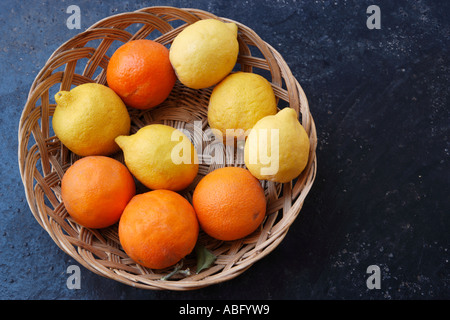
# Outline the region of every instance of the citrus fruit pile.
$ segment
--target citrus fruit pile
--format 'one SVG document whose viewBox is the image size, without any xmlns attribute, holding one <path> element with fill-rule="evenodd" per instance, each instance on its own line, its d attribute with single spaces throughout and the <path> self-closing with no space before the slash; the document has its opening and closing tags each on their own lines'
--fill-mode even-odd
<svg viewBox="0 0 450 320">
<path fill-rule="evenodd" d="M 55 96 L 56 106 L 52 121 L 54 133 L 68 149 L 81 157 L 68 168 L 61 181 L 61 196 L 67 211 L 74 221 L 87 228 L 104 228 L 117 224 L 120 244 L 129 257 L 142 266 L 154 269 L 163 269 L 174 265 L 195 250 L 200 229 L 211 237 L 223 241 L 232 241 L 248 236 L 260 227 L 266 215 L 266 197 L 260 179 L 283 183 L 296 178 L 306 168 L 309 152 L 309 139 L 294 110 L 289 108 L 278 111 L 276 98 L 270 82 L 260 75 L 243 71 L 234 72 L 239 50 L 237 25 L 213 19 L 205 19 L 187 26 L 175 38 L 169 48 L 150 39 L 131 40 L 118 48 L 111 57 L 106 72 L 107 84 L 90 83 L 82 84 L 69 91 L 60 91 Z M 212 88 L 208 109 L 208 123 L 217 135 L 225 139 L 230 136 L 234 139 L 244 138 L 245 167 L 223 167 L 210 172 L 195 185 L 191 202 L 178 193 L 190 186 L 198 174 L 199 164 L 197 152 L 189 138 L 176 128 L 160 124 L 147 124 L 131 135 L 131 119 L 127 108 L 150 110 L 164 102 L 170 94 L 177 81 L 191 89 Z M 137 194 L 136 180 L 149 189 Z M 123 153 L 123 163 L 113 158 L 118 151 Z"/>
</svg>

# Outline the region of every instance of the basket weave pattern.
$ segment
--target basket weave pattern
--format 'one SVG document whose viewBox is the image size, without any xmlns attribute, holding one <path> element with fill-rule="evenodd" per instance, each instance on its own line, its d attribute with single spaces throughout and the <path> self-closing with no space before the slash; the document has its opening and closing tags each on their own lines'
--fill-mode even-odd
<svg viewBox="0 0 450 320">
<path fill-rule="evenodd" d="M 280 54 L 249 28 L 237 22 L 195 9 L 184 9 L 169 7 L 150 7 L 136 11 L 115 15 L 101 20 L 83 32 L 64 43 L 52 54 L 33 82 L 20 120 L 18 136 L 19 143 L 18 156 L 20 172 L 29 206 L 34 217 L 61 249 L 85 267 L 95 273 L 138 288 L 160 290 L 192 290 L 229 280 L 239 275 L 278 246 L 295 220 L 314 181 L 316 173 L 316 149 L 317 139 L 315 127 L 304 92 Z M 182 270 L 189 269 L 191 275 L 175 274 L 168 280 L 160 280 L 174 269 L 153 270 L 142 267 L 130 259 L 121 248 L 117 233 L 117 225 L 102 230 L 92 230 L 83 227 L 71 220 L 61 199 L 60 181 L 68 167 L 79 158 L 65 147 L 51 131 L 51 118 L 55 110 L 54 93 L 60 90 L 69 90 L 75 86 L 89 82 L 106 83 L 106 70 L 113 47 L 134 39 L 149 38 L 168 46 L 187 25 L 206 18 L 213 18 L 228 22 L 234 22 L 238 27 L 239 54 L 237 66 L 242 72 L 267 72 L 278 101 L 296 110 L 300 120 L 310 138 L 311 147 L 309 161 L 306 168 L 299 177 L 290 183 L 280 184 L 262 181 L 268 203 L 266 219 L 258 230 L 244 239 L 226 242 L 213 239 L 200 231 L 199 242 L 218 256 L 211 267 L 196 273 L 196 259 L 193 253 L 183 260 Z M 156 108 L 145 111 L 128 108 L 132 122 L 131 134 L 147 124 L 160 123 L 188 130 L 193 133 L 193 142 L 206 152 L 212 144 L 194 129 L 194 123 L 201 124 L 203 133 L 208 127 L 207 108 L 211 89 L 192 90 L 177 82 L 171 94 L 165 102 Z M 223 152 L 224 163 L 209 163 L 207 157 L 200 154 L 199 174 L 191 186 L 181 194 L 190 200 L 196 183 L 205 175 L 218 167 L 227 166 L 244 166 L 238 152 L 230 152 L 224 147 Z M 120 152 L 113 157 L 123 162 L 123 156 Z M 82 72 L 76 72 L 81 66 Z"/>
</svg>

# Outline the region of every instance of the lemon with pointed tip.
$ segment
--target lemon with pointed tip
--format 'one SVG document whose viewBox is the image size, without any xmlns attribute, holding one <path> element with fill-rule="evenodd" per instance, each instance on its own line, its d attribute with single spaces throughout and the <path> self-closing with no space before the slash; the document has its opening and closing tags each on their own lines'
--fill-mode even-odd
<svg viewBox="0 0 450 320">
<path fill-rule="evenodd" d="M 163 189 L 178 191 L 182 190 L 189 186 L 197 175 L 198 171 L 198 156 L 194 146 L 186 135 L 181 131 L 170 126 L 159 124 L 152 124 L 143 127 L 133 134 L 128 136 L 119 136 L 115 140 L 123 151 L 125 163 L 132 174 L 144 185 L 152 190 Z"/>
<path fill-rule="evenodd" d="M 275 115 L 267 116 L 258 121 L 251 130 L 246 140 L 244 152 L 244 161 L 249 171 L 257 178 L 261 180 L 267 180 L 282 183 L 288 182 L 296 178 L 305 168 L 308 162 L 310 146 L 309 138 L 304 128 L 298 120 L 296 111 L 291 108 L 284 108 Z"/>
<path fill-rule="evenodd" d="M 188 26 L 175 37 L 170 48 L 169 58 L 172 65 L 180 82 L 189 88 L 198 89 L 206 88 L 216 84 L 232 71 L 236 63 L 239 50 L 239 46 L 237 38 L 237 25 L 231 22 L 227 23 L 214 19 L 204 19 L 196 22 Z"/>
<path fill-rule="evenodd" d="M 54 96 L 57 104 L 53 115 L 52 126 L 55 134 L 66 147 L 76 154 L 82 156 L 102 155 L 109 156 L 120 149 L 114 140 L 117 136 L 129 134 L 130 126 L 130 117 L 125 105 L 118 95 L 111 89 L 103 85 L 95 83 L 87 83 L 78 86 L 69 91 L 60 91 Z"/>
</svg>

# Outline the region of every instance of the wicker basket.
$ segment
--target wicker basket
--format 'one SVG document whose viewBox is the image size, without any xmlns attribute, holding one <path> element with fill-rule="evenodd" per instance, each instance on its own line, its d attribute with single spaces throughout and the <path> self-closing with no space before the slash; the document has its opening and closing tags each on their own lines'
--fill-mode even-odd
<svg viewBox="0 0 450 320">
<path fill-rule="evenodd" d="M 60 248 L 89 270 L 95 273 L 134 287 L 159 290 L 192 290 L 223 282 L 238 276 L 277 247 L 283 239 L 299 213 L 315 178 L 316 170 L 316 148 L 317 140 L 315 127 L 304 92 L 280 54 L 272 47 L 261 39 L 254 31 L 238 22 L 216 16 L 202 10 L 167 7 L 150 7 L 136 11 L 114 15 L 100 21 L 63 44 L 52 54 L 33 82 L 20 121 L 18 135 L 18 157 L 20 172 L 29 206 L 35 218 Z M 106 70 L 110 56 L 118 46 L 132 39 L 149 38 L 169 46 L 176 35 L 189 24 L 207 17 L 236 23 L 238 27 L 239 55 L 236 68 L 243 71 L 264 74 L 272 84 L 280 108 L 288 106 L 295 109 L 310 138 L 311 145 L 309 163 L 301 175 L 293 181 L 283 184 L 261 181 L 266 193 L 268 204 L 266 219 L 258 230 L 244 239 L 228 242 L 215 240 L 200 232 L 199 242 L 217 256 L 212 266 L 197 273 L 195 253 L 188 255 L 183 261 L 182 269 L 192 272 L 173 273 L 173 267 L 166 270 L 153 270 L 144 268 L 130 259 L 121 248 L 117 233 L 117 225 L 102 230 L 92 230 L 82 227 L 71 220 L 61 200 L 60 181 L 65 171 L 78 157 L 67 149 L 52 133 L 51 118 L 55 109 L 54 94 L 60 90 L 69 90 L 75 86 L 88 82 L 106 83 Z M 129 110 L 132 121 L 132 133 L 147 124 L 162 123 L 179 128 L 191 129 L 194 122 L 201 123 L 203 131 L 207 128 L 207 106 L 211 89 L 193 90 L 185 87 L 177 82 L 169 98 L 161 105 L 149 111 Z M 206 165 L 206 161 L 200 162 L 199 175 L 190 188 L 182 193 L 189 201 L 196 183 L 207 173 L 221 166 L 244 166 L 237 156 L 224 150 L 225 163 Z M 205 149 L 209 144 L 197 136 Z M 123 155 L 119 152 L 115 158 L 123 162 Z M 169 279 L 162 279 L 169 274 L 173 274 Z"/>
</svg>

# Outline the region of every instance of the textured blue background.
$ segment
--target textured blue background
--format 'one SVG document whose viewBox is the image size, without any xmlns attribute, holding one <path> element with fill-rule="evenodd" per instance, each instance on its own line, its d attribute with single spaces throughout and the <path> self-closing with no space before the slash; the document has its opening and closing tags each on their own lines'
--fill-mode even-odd
<svg viewBox="0 0 450 320">
<path fill-rule="evenodd" d="M 267 0 L 231 1 L 209 0 L 187 1 L 18 1 L 1 0 L 0 5 L 0 80 L 0 138 L 2 145 L 0 156 L 1 183 L 0 190 L 0 299 L 330 299 L 450 299 L 449 191 L 449 69 L 450 7 L 448 1 L 323 1 Z M 279 247 L 240 276 L 230 281 L 199 290 L 186 292 L 148 291 L 133 288 L 99 276 L 81 267 L 81 290 L 67 289 L 67 267 L 77 263 L 59 249 L 34 219 L 28 207 L 19 173 L 17 155 L 17 134 L 19 119 L 32 81 L 53 51 L 64 42 L 103 17 L 155 5 L 199 8 L 240 22 L 250 27 L 281 53 L 306 92 L 318 131 L 318 176 L 300 215 Z M 381 290 L 368 290 L 366 286 L 366 268 L 373 263 L 381 267 Z M 81 9 L 81 30 L 66 29 L 66 7 L 76 3 Z M 381 7 L 382 30 L 368 30 L 366 8 L 373 3 Z"/>
</svg>

